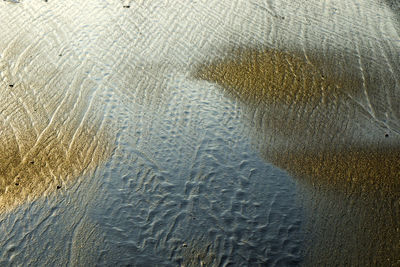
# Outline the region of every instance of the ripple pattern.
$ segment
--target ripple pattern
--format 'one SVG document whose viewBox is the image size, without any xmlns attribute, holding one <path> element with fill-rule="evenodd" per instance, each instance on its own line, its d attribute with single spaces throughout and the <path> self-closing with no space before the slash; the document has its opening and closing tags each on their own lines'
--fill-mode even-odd
<svg viewBox="0 0 400 267">
<path fill-rule="evenodd" d="M 22 0 L 0 2 L 0 265 L 79 266 L 97 265 L 102 266 L 296 266 L 302 263 L 320 263 L 321 255 L 344 255 L 339 262 L 327 257 L 331 263 L 380 263 L 386 252 L 365 257 L 350 243 L 341 242 L 354 232 L 353 240 L 363 236 L 361 231 L 352 231 L 356 225 L 378 233 L 383 221 L 398 218 L 398 202 L 362 202 L 346 196 L 336 198 L 337 188 L 315 188 L 297 178 L 298 174 L 287 166 L 294 161 L 288 156 L 287 162 L 265 157 L 262 151 L 279 151 L 295 143 L 298 152 L 304 147 L 315 148 L 329 136 L 335 145 L 346 139 L 357 142 L 376 140 L 390 148 L 400 132 L 399 75 L 400 65 L 398 16 L 392 2 L 379 0 L 322 2 L 317 0 L 269 1 L 202 1 L 121 0 L 57 1 Z M 257 93 L 249 96 L 239 91 L 253 79 L 266 83 L 309 85 L 316 90 L 305 91 L 266 92 L 272 104 L 261 99 L 257 106 L 250 103 L 263 98 Z M 228 59 L 236 65 L 235 51 L 251 52 L 253 57 L 229 72 L 218 72 L 216 80 L 193 76 L 195 69 Z M 306 165 L 305 175 L 316 170 L 324 177 L 335 170 L 336 166 L 318 169 L 321 156 L 310 153 L 294 166 Z M 259 60 L 272 60 L 279 65 L 263 64 L 275 78 L 261 79 L 254 72 Z M 221 82 L 223 74 L 233 77 L 228 84 L 236 89 L 236 98 L 232 96 Z M 370 220 L 367 210 L 386 207 L 390 212 L 369 213 L 378 216 L 383 214 L 382 220 Z M 390 244 L 388 251 L 396 251 L 396 242 L 386 243 L 384 238 L 376 238 L 379 244 Z M 322 129 L 317 134 L 301 122 L 309 122 L 313 129 Z M 325 228 L 339 234 L 328 235 L 325 244 Z M 364 219 L 365 224 L 346 224 L 359 219 Z M 331 89 L 321 93 L 315 85 Z M 351 253 L 343 254 L 342 245 Z M 331 206 L 331 214 L 322 212 Z M 389 263 L 397 261 L 394 254 Z"/>
</svg>

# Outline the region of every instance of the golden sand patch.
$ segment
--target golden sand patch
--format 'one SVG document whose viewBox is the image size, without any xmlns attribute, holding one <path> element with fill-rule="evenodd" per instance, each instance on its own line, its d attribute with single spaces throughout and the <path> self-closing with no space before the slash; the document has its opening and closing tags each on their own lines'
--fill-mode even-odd
<svg viewBox="0 0 400 267">
<path fill-rule="evenodd" d="M 306 189 L 304 196 L 308 220 L 305 227 L 308 232 L 309 245 L 304 264 L 313 266 L 332 265 L 367 265 L 373 263 L 377 265 L 389 265 L 399 263 L 400 247 L 399 239 L 400 171 L 400 139 L 396 132 L 384 127 L 382 123 L 377 122 L 369 112 L 354 99 L 362 88 L 360 80 L 352 76 L 338 78 L 336 73 L 330 73 L 326 70 L 334 69 L 326 62 L 310 62 L 295 54 L 273 50 L 240 49 L 232 52 L 230 57 L 199 66 L 193 74 L 195 78 L 213 82 L 224 88 L 228 94 L 243 103 L 246 115 L 252 120 L 250 130 L 261 153 L 267 160 L 284 169 L 296 177 Z"/>
<path fill-rule="evenodd" d="M 59 132 L 55 129 L 44 138 L 38 140 L 37 136 L 26 136 L 24 140 L 17 140 L 13 132 L 2 127 L 0 154 L 0 211 L 12 208 L 26 201 L 32 200 L 42 195 L 55 190 L 63 188 L 80 175 L 93 171 L 98 165 L 103 163 L 110 155 L 112 148 L 108 142 L 110 139 L 107 134 L 103 129 L 89 129 L 85 127 L 80 127 L 73 133 L 67 133 Z M 28 146 L 32 148 L 28 153 L 22 155 L 19 146 Z M 66 138 L 61 138 L 60 135 L 70 135 Z"/>
<path fill-rule="evenodd" d="M 217 256 L 215 251 L 214 253 L 212 244 L 202 244 L 205 242 L 201 241 L 192 240 L 189 244 L 184 243 L 182 248 L 183 252 L 182 251 L 183 261 L 182 266 L 212 266 L 216 265 L 217 261 Z"/>
<path fill-rule="evenodd" d="M 96 84 L 85 75 L 72 70 L 62 71 L 56 68 L 51 64 L 45 64 L 48 59 L 44 57 L 36 64 L 26 63 L 27 69 L 25 75 L 18 76 L 12 73 L 12 67 L 4 61 L 0 62 L 0 71 L 3 80 L 1 84 L 0 99 L 0 212 L 11 209 L 27 201 L 31 201 L 41 196 L 56 190 L 64 188 L 72 181 L 79 176 L 90 173 L 109 158 L 113 149 L 113 139 L 109 122 L 102 121 L 102 111 L 98 110 L 102 105 L 93 93 Z"/>
<path fill-rule="evenodd" d="M 341 91 L 348 84 L 361 83 L 361 81 L 338 81 L 327 76 L 313 64 L 304 60 L 301 56 L 273 49 L 265 50 L 247 49 L 246 48 L 231 51 L 228 58 L 217 60 L 209 64 L 205 64 L 198 66 L 193 74 L 195 78 L 214 82 L 225 88 L 230 92 L 237 96 L 243 101 L 253 104 L 258 103 L 271 103 L 275 102 L 283 104 L 293 104 L 291 103 L 303 104 L 307 103 L 315 105 L 334 97 L 345 94 Z"/>
<path fill-rule="evenodd" d="M 255 124 L 256 136 L 269 144 L 259 144 L 264 157 L 297 176 L 306 177 L 313 183 L 322 183 L 330 188 L 347 186 L 347 190 L 353 191 L 357 188 L 361 190 L 383 189 L 393 192 L 399 188 L 400 172 L 398 161 L 400 154 L 399 146 L 390 146 L 384 136 L 373 145 L 365 143 L 365 147 L 356 137 L 360 135 L 357 131 L 365 127 L 359 117 L 369 118 L 367 112 L 351 99 L 350 94 L 354 94 L 356 86 L 362 87 L 360 80 L 351 76 L 338 79 L 321 71 L 325 67 L 317 68 L 324 62 L 309 62 L 297 54 L 273 50 L 238 49 L 231 51 L 229 57 L 198 66 L 193 74 L 195 78 L 215 82 L 249 107 Z M 391 140 L 400 144 L 397 136 L 390 136 Z M 267 138 L 258 136 L 268 134 Z M 280 147 L 277 142 L 285 143 Z"/>
<path fill-rule="evenodd" d="M 278 166 L 288 170 L 297 176 L 304 177 L 315 186 L 343 191 L 349 194 L 359 192 L 378 194 L 377 196 L 396 197 L 400 197 L 400 151 L 399 147 L 383 147 L 371 146 L 360 148 L 354 147 L 344 148 L 337 150 L 331 150 L 295 152 L 289 152 L 279 155 L 275 153 L 273 161 Z"/>
</svg>

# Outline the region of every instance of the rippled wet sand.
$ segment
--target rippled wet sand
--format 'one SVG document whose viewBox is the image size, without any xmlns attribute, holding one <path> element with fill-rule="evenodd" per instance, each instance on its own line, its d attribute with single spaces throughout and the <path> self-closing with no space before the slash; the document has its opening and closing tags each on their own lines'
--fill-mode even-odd
<svg viewBox="0 0 400 267">
<path fill-rule="evenodd" d="M 278 51 L 273 49 L 256 50 L 252 49 L 231 50 L 227 59 L 219 59 L 206 65 L 200 65 L 194 73 L 194 77 L 216 83 L 226 90 L 227 94 L 249 106 L 247 116 L 253 118 L 255 122 L 252 128 L 256 145 L 264 157 L 278 166 L 287 170 L 300 180 L 305 188 L 304 194 L 309 216 L 310 246 L 306 255 L 305 265 L 348 264 L 393 264 L 397 262 L 400 249 L 399 242 L 400 200 L 400 138 L 397 130 L 388 128 L 384 123 L 377 121 L 356 99 L 363 86 L 361 79 L 349 79 L 349 73 L 341 79 L 335 79 L 318 67 L 322 62 L 307 61 L 294 53 Z"/>
<path fill-rule="evenodd" d="M 87 132 L 83 129 L 77 129 L 73 136 L 69 136 L 69 139 L 60 140 L 55 132 L 49 133 L 44 142 L 37 142 L 37 136 L 33 136 L 29 137 L 22 142 L 17 139 L 21 136 L 14 137 L 13 133 L 9 133 L 8 139 L 2 141 L 2 156 L 0 157 L 1 181 L 1 187 L 0 208 L 2 211 L 10 209 L 28 200 L 31 201 L 38 197 L 56 190 L 62 189 L 69 185 L 70 181 L 78 176 L 91 171 L 99 165 L 104 163 L 111 153 L 111 146 L 109 147 L 107 136 L 98 136 L 97 129 L 91 129 Z M 32 147 L 27 153 L 20 152 L 19 147 L 24 145 Z M 90 131 L 96 131 L 96 136 L 90 134 Z M 64 134 L 63 138 L 67 138 Z"/>
<path fill-rule="evenodd" d="M 339 1 L 323 2 L 314 0 L 274 1 L 97 1 L 32 1 L 0 2 L 0 74 L 2 79 L 0 97 L 0 171 L 2 196 L 0 219 L 0 265 L 84 266 L 89 265 L 188 266 L 261 265 L 273 266 L 320 265 L 386 265 L 398 262 L 398 208 L 396 180 L 400 122 L 398 16 L 391 1 Z"/>
<path fill-rule="evenodd" d="M 55 60 L 51 60 L 45 51 L 40 50 L 40 45 L 32 46 L 26 41 L 25 36 L 20 36 L 1 51 L 2 60 L 0 64 L 2 83 L 1 81 L 0 104 L 1 108 L 0 121 L 1 140 L 0 155 L 0 193 L 0 210 L 4 211 L 58 189 L 65 189 L 73 179 L 92 171 L 99 165 L 103 164 L 110 156 L 114 146 L 114 138 L 111 131 L 113 124 L 105 122 L 96 112 L 99 102 L 94 93 L 95 84 L 82 75 L 74 75 L 73 66 L 59 67 Z M 60 53 L 56 59 L 62 58 Z M 70 88 L 76 86 L 78 90 Z"/>
</svg>

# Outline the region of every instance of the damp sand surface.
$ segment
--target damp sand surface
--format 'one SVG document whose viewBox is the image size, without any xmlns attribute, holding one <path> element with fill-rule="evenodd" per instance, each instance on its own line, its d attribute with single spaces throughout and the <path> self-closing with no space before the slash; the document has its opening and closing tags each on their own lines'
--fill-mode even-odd
<svg viewBox="0 0 400 267">
<path fill-rule="evenodd" d="M 27 1 L 12 5 L 1 2 L 2 38 L 0 42 L 1 102 L 0 115 L 4 156 L 0 156 L 5 200 L 0 215 L 0 265 L 38 265 L 49 266 L 78 265 L 198 266 L 202 264 L 214 266 L 236 263 L 299 263 L 301 259 L 300 210 L 294 200 L 296 187 L 287 174 L 262 160 L 252 149 L 243 131 L 235 104 L 221 95 L 219 91 L 188 78 L 188 64 L 197 58 L 192 55 L 198 44 L 184 37 L 188 46 L 182 46 L 182 36 L 189 32 L 179 18 L 174 35 L 162 25 L 173 12 L 190 24 L 199 13 L 196 8 L 188 8 L 189 2 L 174 2 L 162 9 L 163 3 L 135 1 L 126 9 L 121 2 L 103 2 L 94 0 L 86 3 Z M 206 52 L 197 50 L 197 55 Z"/>
<path fill-rule="evenodd" d="M 399 65 L 397 17 L 386 1 L 337 1 L 323 2 L 315 0 L 269 1 L 166 1 L 34 1 L 0 2 L 0 64 L 1 84 L 0 113 L 1 168 L 6 200 L 0 213 L 0 265 L 83 266 L 91 265 L 190 266 L 264 265 L 273 266 L 322 265 L 366 265 L 396 262 L 396 239 L 397 201 L 390 202 L 392 180 L 384 178 L 370 186 L 365 182 L 382 174 L 391 176 L 397 168 L 376 169 L 372 177 L 364 177 L 364 167 L 354 168 L 356 162 L 363 166 L 376 166 L 381 159 L 387 157 L 386 167 L 395 160 L 400 121 L 398 74 Z M 377 201 L 376 188 L 389 189 L 382 201 Z M 347 172 L 357 175 L 349 180 Z"/>
<path fill-rule="evenodd" d="M 99 101 L 95 93 L 95 83 L 85 75 L 79 74 L 73 70 L 76 66 L 77 62 L 70 61 L 70 65 L 62 67 L 58 66 L 56 62 L 61 56 L 51 60 L 49 54 L 40 46 L 51 47 L 51 45 L 33 45 L 29 43 L 26 35 L 17 35 L 13 45 L 6 47 L 6 43 L 2 43 L 2 59 L 0 63 L 1 76 L 0 125 L 0 178 L 0 211 L 9 210 L 27 201 L 31 202 L 37 198 L 67 187 L 78 177 L 92 172 L 109 158 L 114 147 L 111 123 L 105 123 L 96 111 L 99 106 Z M 64 72 L 70 73 L 64 76 Z"/>
<path fill-rule="evenodd" d="M 399 160 L 400 156 L 400 139 L 397 130 L 388 128 L 384 123 L 378 121 L 356 100 L 362 93 L 362 82 L 355 74 L 349 73 L 340 79 L 331 78 L 329 73 L 323 72 L 322 61 L 309 61 L 294 52 L 280 51 L 273 49 L 238 49 L 230 51 L 226 59 L 218 59 L 206 65 L 200 65 L 194 73 L 194 77 L 215 83 L 231 97 L 240 101 L 247 106 L 247 118 L 251 118 L 254 143 L 266 160 L 286 170 L 299 180 L 308 191 L 304 190 L 309 208 L 311 245 L 304 264 L 356 264 L 362 263 L 393 264 L 399 260 L 400 244 L 399 222 L 400 176 Z M 354 232 L 354 239 L 348 237 L 351 228 Z M 334 227 L 337 235 L 327 233 Z"/>
<path fill-rule="evenodd" d="M 8 133 L 3 129 L 2 134 L 6 136 L 2 142 L 0 164 L 0 175 L 1 179 L 0 194 L 0 210 L 3 211 L 9 210 L 27 201 L 31 201 L 58 190 L 64 190 L 69 187 L 72 181 L 78 177 L 93 172 L 97 166 L 104 164 L 106 159 L 110 156 L 112 150 L 108 143 L 111 140 L 106 135 L 100 136 L 96 129 L 85 129 L 79 128 L 71 135 L 63 134 L 55 130 L 46 133 L 46 137 L 28 136 L 21 140 L 19 135 L 13 136 L 14 132 Z M 18 150 L 22 146 L 30 147 L 31 149 L 25 153 Z M 94 130 L 97 134 L 92 134 Z"/>
<path fill-rule="evenodd" d="M 323 62 L 308 62 L 294 53 L 278 51 L 273 49 L 265 50 L 241 49 L 232 52 L 230 58 L 205 65 L 201 65 L 193 75 L 197 78 L 213 82 L 221 86 L 230 96 L 238 99 L 250 107 L 249 109 L 259 131 L 268 131 L 270 141 L 263 152 L 268 158 L 268 152 L 277 164 L 289 169 L 293 168 L 297 172 L 322 177 L 316 180 L 348 176 L 360 185 L 379 184 L 380 179 L 385 186 L 381 189 L 396 191 L 399 171 L 396 161 L 399 153 L 399 134 L 373 118 L 355 99 L 361 92 L 362 82 L 349 75 L 339 80 L 331 78 L 317 67 Z M 285 142 L 285 150 L 277 151 L 274 145 L 279 147 L 282 138 Z M 353 176 L 371 178 L 370 182 Z M 367 126 L 372 133 L 364 135 Z M 329 165 L 334 167 L 323 168 Z"/>
</svg>

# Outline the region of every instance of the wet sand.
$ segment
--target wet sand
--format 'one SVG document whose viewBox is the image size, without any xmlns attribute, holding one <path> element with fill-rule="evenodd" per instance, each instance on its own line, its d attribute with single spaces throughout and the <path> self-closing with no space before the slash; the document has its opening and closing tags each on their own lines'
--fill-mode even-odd
<svg viewBox="0 0 400 267">
<path fill-rule="evenodd" d="M 103 120 L 103 115 L 98 112 L 99 108 L 103 105 L 96 93 L 96 83 L 81 72 L 75 70 L 80 63 L 78 59 L 70 60 L 68 64 L 64 65 L 62 52 L 55 51 L 52 43 L 31 43 L 24 34 L 13 33 L 10 43 L 2 41 L 1 46 L 0 74 L 2 79 L 0 86 L 0 212 L 10 210 L 26 202 L 31 202 L 52 192 L 68 188 L 73 180 L 84 175 L 89 175 L 100 165 L 104 164 L 113 151 L 115 137 L 112 133 L 112 123 Z"/>
<path fill-rule="evenodd" d="M 320 172 L 317 165 L 321 165 L 321 177 L 329 173 L 321 164 L 312 162 L 330 162 L 345 173 L 352 173 L 348 170 L 353 158 L 358 158 L 358 164 L 353 164 L 356 169 L 353 173 L 367 174 L 386 181 L 381 184 L 397 184 L 397 179 L 389 178 L 397 174 L 397 164 L 393 164 L 399 150 L 399 130 L 376 118 L 373 113 L 358 100 L 363 94 L 363 80 L 354 72 L 349 72 L 339 79 L 324 70 L 323 62 L 310 62 L 293 52 L 284 52 L 273 49 L 256 50 L 252 49 L 239 49 L 228 53 L 229 57 L 225 59 L 220 59 L 207 65 L 200 65 L 193 73 L 193 77 L 215 83 L 220 86 L 229 97 L 239 100 L 246 105 L 247 117 L 251 118 L 254 135 L 259 139 L 256 143 L 261 147 L 263 155 L 286 168 L 290 168 L 289 162 L 293 162 L 293 169 L 301 169 L 302 164 L 308 162 L 311 167 L 304 173 Z M 376 175 L 372 170 L 372 165 L 376 167 Z M 386 186 L 387 191 L 392 186 Z M 328 60 L 326 65 L 332 64 Z M 377 166 L 380 161 L 382 166 Z"/>
<path fill-rule="evenodd" d="M 58 190 L 64 190 L 69 187 L 71 182 L 82 175 L 90 175 L 99 165 L 104 164 L 107 158 L 111 155 L 112 146 L 107 143 L 112 139 L 105 134 L 99 133 L 99 129 L 88 129 L 84 127 L 77 128 L 74 133 L 72 128 L 68 134 L 55 130 L 46 132 L 44 136 L 39 137 L 34 135 L 28 137 L 26 133 L 23 137 L 13 131 L 18 131 L 17 124 L 14 129 L 2 129 L 2 133 L 5 138 L 1 140 L 2 143 L 0 161 L 0 175 L 1 179 L 0 194 L 0 211 L 3 212 L 11 209 L 27 201 L 32 201 L 39 197 L 43 196 Z M 20 147 L 30 147 L 29 151 L 21 151 Z M 7 130 L 11 130 L 7 134 Z"/>
<path fill-rule="evenodd" d="M 161 1 L 26 1 L 18 3 L 0 2 L 0 59 L 1 87 L 0 97 L 0 152 L 0 167 L 5 198 L 0 218 L 0 265 L 41 265 L 46 266 L 87 265 L 193 266 L 258 265 L 367 265 L 396 263 L 398 208 L 396 179 L 400 122 L 399 81 L 400 58 L 397 15 L 386 1 L 323 1 L 313 0 L 273 1 Z"/>
<path fill-rule="evenodd" d="M 340 79 L 331 78 L 330 72 L 322 72 L 321 62 L 309 62 L 292 52 L 283 52 L 272 49 L 257 50 L 251 49 L 231 50 L 227 59 L 220 59 L 205 65 L 200 65 L 193 73 L 194 77 L 215 83 L 231 97 L 240 101 L 247 106 L 248 118 L 252 119 L 251 129 L 255 145 L 266 160 L 286 170 L 299 180 L 304 187 L 304 197 L 309 216 L 310 246 L 307 250 L 305 265 L 366 264 L 398 264 L 400 251 L 399 211 L 400 187 L 400 137 L 397 129 L 390 129 L 383 123 L 378 121 L 361 105 L 355 100 L 362 92 L 363 82 L 350 73 Z"/>
</svg>

